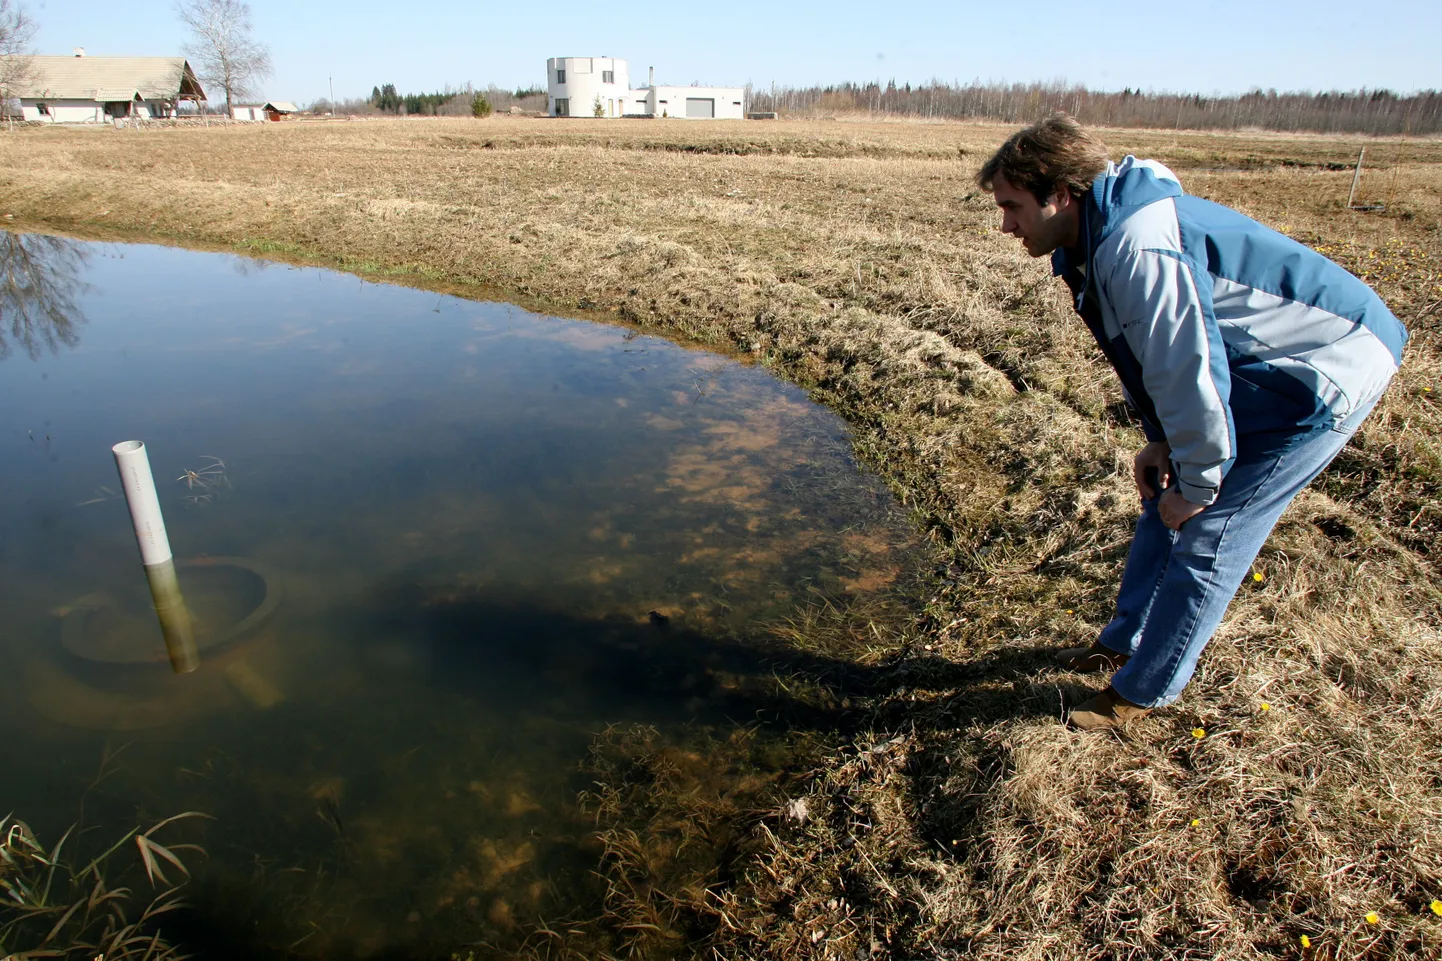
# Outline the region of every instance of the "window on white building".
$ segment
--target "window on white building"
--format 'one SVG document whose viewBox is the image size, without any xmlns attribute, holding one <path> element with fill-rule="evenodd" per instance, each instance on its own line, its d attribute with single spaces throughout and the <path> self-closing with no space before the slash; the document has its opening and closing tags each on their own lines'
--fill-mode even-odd
<svg viewBox="0 0 1442 961">
<path fill-rule="evenodd" d="M 566 81 L 565 68 L 557 68 L 556 72 L 557 76 L 556 82 L 563 85 Z"/>
<path fill-rule="evenodd" d="M 37 103 L 37 110 L 40 116 L 50 116 L 50 110 L 47 104 L 43 103 Z"/>
<path fill-rule="evenodd" d="M 602 70 L 602 82 L 608 84 L 614 84 L 614 71 L 610 70 Z"/>
<path fill-rule="evenodd" d="M 557 98 L 555 101 L 555 116 L 562 117 L 570 116 L 569 109 L 569 98 Z"/>
</svg>

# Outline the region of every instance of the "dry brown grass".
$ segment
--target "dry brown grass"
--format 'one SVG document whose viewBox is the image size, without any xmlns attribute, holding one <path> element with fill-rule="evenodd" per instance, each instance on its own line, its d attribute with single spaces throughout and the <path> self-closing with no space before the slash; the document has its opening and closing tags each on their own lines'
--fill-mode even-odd
<svg viewBox="0 0 1442 961">
<path fill-rule="evenodd" d="M 1363 198 L 1388 204 L 1381 215 L 1344 210 L 1359 140 L 1111 130 L 1110 146 L 1172 162 L 1191 191 L 1233 205 L 1327 252 L 1374 283 L 1415 335 L 1401 375 L 1356 442 L 1283 519 L 1183 700 L 1122 737 L 1074 735 L 1056 723 L 1064 705 L 1094 681 L 1053 670 L 1043 648 L 1091 640 L 1107 619 L 1135 508 L 1124 468 L 1141 435 L 1119 410 L 1115 384 L 1049 273 L 997 232 L 995 212 L 969 179 L 1004 129 L 945 124 L 562 122 L 495 118 L 140 132 L 36 130 L 0 137 L 0 204 L 16 226 L 237 250 L 611 318 L 751 357 L 804 385 L 854 424 L 857 448 L 916 510 L 940 565 L 919 628 L 870 640 L 840 613 L 799 620 L 785 635 L 793 645 L 858 666 L 858 674 L 814 681 L 861 706 L 837 722 L 828 757 L 787 797 L 749 806 L 649 743 L 635 751 L 638 768 L 682 799 L 636 811 L 623 784 L 600 796 L 613 893 L 617 950 L 775 957 L 1246 958 L 1442 957 L 1442 782 L 1442 592 L 1437 588 L 1442 399 L 1438 320 L 1442 291 L 1442 143 L 1371 140 Z M 626 868 L 684 841 L 712 851 L 709 869 Z"/>
</svg>

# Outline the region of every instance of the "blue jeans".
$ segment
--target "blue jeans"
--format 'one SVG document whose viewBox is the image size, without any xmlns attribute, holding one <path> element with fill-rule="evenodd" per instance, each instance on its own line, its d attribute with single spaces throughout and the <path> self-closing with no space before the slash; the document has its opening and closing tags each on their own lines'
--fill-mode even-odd
<svg viewBox="0 0 1442 961">
<path fill-rule="evenodd" d="M 1135 704 L 1153 708 L 1174 702 L 1192 677 L 1200 655 L 1221 622 L 1226 609 L 1281 514 L 1298 493 L 1320 473 L 1343 448 L 1375 404 L 1374 397 L 1338 426 L 1280 439 L 1264 435 L 1238 436 L 1237 456 L 1223 482 L 1217 501 L 1184 523 L 1179 533 L 1169 530 L 1160 519 L 1157 499 L 1144 500 L 1120 586 L 1115 617 L 1099 635 L 1099 644 L 1131 657 L 1110 681 L 1114 691 Z"/>
</svg>

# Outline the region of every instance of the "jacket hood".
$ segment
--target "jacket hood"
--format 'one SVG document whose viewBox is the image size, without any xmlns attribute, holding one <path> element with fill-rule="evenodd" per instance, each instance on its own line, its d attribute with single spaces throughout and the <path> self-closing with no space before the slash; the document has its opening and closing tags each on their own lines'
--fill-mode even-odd
<svg viewBox="0 0 1442 961">
<path fill-rule="evenodd" d="M 1140 208 L 1160 200 L 1181 197 L 1184 192 L 1175 174 L 1165 166 L 1153 160 L 1140 160 L 1128 154 L 1119 164 L 1109 162 L 1106 170 L 1093 181 L 1091 197 L 1100 216 L 1098 223 L 1093 225 L 1091 233 L 1094 241 L 1099 241 L 1112 233 L 1128 218 Z"/>
<path fill-rule="evenodd" d="M 1156 201 L 1183 196 L 1184 192 L 1175 174 L 1161 163 L 1128 155 L 1119 163 L 1108 162 L 1107 168 L 1093 182 L 1088 203 L 1084 205 L 1086 247 L 1083 261 L 1088 262 L 1093 249 L 1138 210 Z M 1061 275 L 1068 265 L 1068 253 L 1059 247 L 1052 256 L 1054 274 Z"/>
</svg>

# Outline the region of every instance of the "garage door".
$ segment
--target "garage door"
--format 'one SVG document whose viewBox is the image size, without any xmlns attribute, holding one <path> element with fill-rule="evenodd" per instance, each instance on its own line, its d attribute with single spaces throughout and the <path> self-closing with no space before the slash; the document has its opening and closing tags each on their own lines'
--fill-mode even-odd
<svg viewBox="0 0 1442 961">
<path fill-rule="evenodd" d="M 714 118 L 715 101 L 711 98 L 687 98 L 685 105 L 685 116 L 689 118 Z"/>
</svg>

